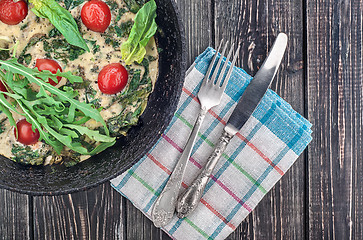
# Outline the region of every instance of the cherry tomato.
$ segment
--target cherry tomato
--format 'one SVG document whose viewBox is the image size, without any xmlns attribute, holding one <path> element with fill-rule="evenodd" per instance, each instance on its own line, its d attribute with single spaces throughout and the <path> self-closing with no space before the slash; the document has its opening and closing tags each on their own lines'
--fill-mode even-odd
<svg viewBox="0 0 363 240">
<path fill-rule="evenodd" d="M 111 18 L 111 13 L 110 9 L 106 3 L 100 0 L 92 0 L 88 2 L 82 7 L 81 13 L 81 17 L 82 21 L 86 27 L 93 31 L 98 32 L 103 32 L 107 29 L 110 24 Z"/>
<path fill-rule="evenodd" d="M 125 87 L 127 83 L 128 79 L 128 73 L 126 69 L 119 63 L 113 63 L 104 67 L 100 72 L 98 76 L 98 86 L 101 92 L 107 94 L 115 94 L 122 91 Z"/>
<path fill-rule="evenodd" d="M 47 59 L 38 59 L 37 58 L 35 67 L 38 68 L 39 71 L 48 70 L 52 73 L 54 74 L 56 73 L 58 69 L 62 72 L 62 69 L 60 65 L 55 60 Z M 61 78 L 62 77 L 57 76 L 58 83 L 54 82 L 53 80 L 49 78 L 49 83 L 53 86 L 55 86 L 60 82 Z"/>
<path fill-rule="evenodd" d="M 19 23 L 23 20 L 24 20 L 28 13 L 28 8 L 27 3 L 23 0 L 16 1 L 10 0 L 0 0 L 0 21 L 4 22 L 6 24 L 11 25 L 15 25 Z"/>
<path fill-rule="evenodd" d="M 38 130 L 36 128 L 35 133 L 32 129 L 32 125 L 24 119 L 21 120 L 16 123 L 18 129 L 14 129 L 14 133 L 16 137 L 19 142 L 25 145 L 31 145 L 37 143 L 39 139 L 40 135 Z"/>
</svg>

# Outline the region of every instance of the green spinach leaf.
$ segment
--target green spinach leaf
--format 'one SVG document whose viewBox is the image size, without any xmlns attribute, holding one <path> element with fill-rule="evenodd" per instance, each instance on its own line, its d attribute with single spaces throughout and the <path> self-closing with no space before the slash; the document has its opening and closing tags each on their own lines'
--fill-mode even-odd
<svg viewBox="0 0 363 240">
<path fill-rule="evenodd" d="M 121 53 L 122 57 L 125 61 L 126 64 L 130 64 L 135 61 L 141 63 L 146 53 L 145 47 L 149 41 L 151 37 L 156 33 L 157 27 L 155 20 L 156 16 L 156 10 L 157 6 L 154 0 L 151 0 L 144 5 L 137 13 L 134 20 L 134 24 L 131 30 L 128 40 L 121 45 Z"/>
<path fill-rule="evenodd" d="M 64 3 L 67 10 L 72 9 L 82 4 L 85 0 L 64 0 Z"/>
<path fill-rule="evenodd" d="M 141 6 L 143 6 L 145 4 L 146 0 L 125 0 L 126 5 L 130 12 L 131 11 L 132 13 L 136 13 L 140 10 Z"/>
<path fill-rule="evenodd" d="M 10 54 L 8 50 L 0 50 L 0 60 L 5 60 L 10 58 Z"/>
<path fill-rule="evenodd" d="M 44 51 L 46 52 L 46 56 L 49 58 L 54 58 L 58 60 L 60 60 L 65 63 L 67 63 L 76 59 L 80 56 L 86 52 L 84 49 L 71 45 L 65 40 L 63 39 L 53 39 L 51 40 L 45 40 L 43 41 Z"/>
<path fill-rule="evenodd" d="M 81 48 L 89 52 L 90 51 L 85 41 L 82 37 L 78 29 L 77 23 L 72 16 L 67 10 L 63 8 L 54 0 L 29 0 L 34 6 L 31 10 L 39 17 L 43 18 L 47 18 L 63 35 L 68 42 L 73 45 Z"/>
<path fill-rule="evenodd" d="M 35 35 L 31 37 L 28 43 L 24 49 L 22 51 L 18 58 L 18 62 L 21 63 L 26 62 L 27 64 L 29 63 L 25 60 L 29 59 L 28 60 L 32 58 L 31 55 L 27 55 L 26 53 L 31 47 L 35 46 L 38 42 L 43 41 L 46 37 L 46 35 L 44 34 L 35 34 Z"/>
<path fill-rule="evenodd" d="M 117 3 L 118 2 L 112 1 L 106 1 L 106 3 L 110 8 L 111 11 L 115 10 L 119 7 Z"/>
<path fill-rule="evenodd" d="M 15 162 L 27 165 L 28 164 L 35 165 L 39 165 L 43 164 L 44 161 L 42 157 L 41 158 L 38 150 L 34 151 L 32 150 L 30 146 L 24 146 L 26 147 L 15 145 L 13 145 L 11 151 L 14 156 L 13 159 Z"/>
<path fill-rule="evenodd" d="M 131 29 L 133 25 L 133 22 L 131 21 L 126 21 L 128 22 L 121 23 L 120 26 L 116 25 L 114 27 L 116 33 L 118 37 L 125 37 L 130 34 Z"/>
</svg>

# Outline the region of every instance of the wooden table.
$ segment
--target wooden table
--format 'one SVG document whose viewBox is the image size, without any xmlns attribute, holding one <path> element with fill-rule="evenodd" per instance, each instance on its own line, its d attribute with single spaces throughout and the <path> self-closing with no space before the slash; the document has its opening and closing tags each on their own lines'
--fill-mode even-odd
<svg viewBox="0 0 363 240">
<path fill-rule="evenodd" d="M 289 37 L 289 47 L 278 75 L 272 86 L 274 90 L 313 123 L 313 140 L 309 147 L 282 179 L 267 195 L 257 207 L 228 239 L 363 239 L 363 133 L 363 69 L 362 38 L 363 4 L 362 0 L 335 1 L 331 0 L 289 0 L 259 1 L 237 0 L 177 0 L 185 26 L 188 50 L 188 64 L 209 45 L 213 46 L 223 38 L 242 42 L 242 48 L 238 65 L 242 67 L 250 74 L 254 75 L 264 59 L 278 32 L 286 32 Z M 167 235 L 158 229 L 107 183 L 88 191 L 61 196 L 33 197 L 0 189 L 0 239 L 170 239 Z"/>
</svg>

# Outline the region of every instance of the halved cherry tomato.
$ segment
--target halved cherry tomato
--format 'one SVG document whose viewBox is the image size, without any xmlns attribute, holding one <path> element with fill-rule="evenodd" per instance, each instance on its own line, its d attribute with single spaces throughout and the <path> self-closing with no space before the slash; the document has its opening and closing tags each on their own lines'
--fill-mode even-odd
<svg viewBox="0 0 363 240">
<path fill-rule="evenodd" d="M 82 21 L 86 27 L 93 31 L 98 32 L 103 32 L 107 29 L 110 24 L 111 18 L 111 13 L 110 9 L 106 3 L 100 0 L 92 0 L 88 2 L 82 7 L 81 13 L 81 17 Z"/>
<path fill-rule="evenodd" d="M 4 22 L 6 24 L 11 25 L 15 25 L 19 23 L 23 20 L 24 20 L 28 13 L 28 8 L 27 3 L 23 0 L 16 1 L 10 0 L 0 0 L 0 21 Z"/>
<path fill-rule="evenodd" d="M 128 73 L 126 69 L 119 63 L 113 63 L 104 67 L 100 72 L 98 76 L 98 86 L 101 92 L 107 94 L 115 94 L 122 91 L 125 87 L 127 85 L 128 77 Z"/>
<path fill-rule="evenodd" d="M 17 140 L 21 143 L 25 145 L 31 145 L 37 143 L 39 139 L 40 135 L 38 130 L 36 128 L 35 133 L 32 129 L 32 125 L 24 119 L 21 119 L 21 120 L 17 122 L 17 129 L 14 129 L 14 133 L 15 135 Z"/>
<path fill-rule="evenodd" d="M 52 73 L 54 74 L 56 73 L 58 69 L 62 72 L 62 69 L 60 65 L 55 60 L 47 59 L 37 59 L 36 62 L 35 68 L 38 68 L 39 71 L 48 70 Z M 52 86 L 56 86 L 58 84 L 49 78 L 49 82 Z M 61 78 L 62 77 L 57 77 L 58 83 L 60 82 Z"/>
</svg>

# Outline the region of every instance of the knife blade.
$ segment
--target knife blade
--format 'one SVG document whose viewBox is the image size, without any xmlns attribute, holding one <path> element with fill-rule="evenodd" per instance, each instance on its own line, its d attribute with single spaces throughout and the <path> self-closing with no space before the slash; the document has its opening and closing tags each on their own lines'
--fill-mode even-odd
<svg viewBox="0 0 363 240">
<path fill-rule="evenodd" d="M 211 174 L 213 170 L 232 137 L 241 129 L 250 117 L 262 99 L 275 76 L 282 60 L 287 44 L 287 35 L 281 32 L 277 37 L 268 56 L 261 67 L 245 90 L 227 122 L 223 132 L 213 152 L 209 157 L 206 165 L 198 176 L 184 193 L 179 197 L 176 208 L 177 214 L 179 218 L 184 218 L 194 211 L 200 201 L 205 188 L 209 180 Z"/>
<path fill-rule="evenodd" d="M 281 32 L 277 37 L 269 54 L 267 58 L 251 82 L 247 87 L 233 112 L 230 117 L 225 128 L 225 130 L 232 134 L 236 134 L 242 127 L 247 121 L 252 114 L 255 109 L 258 105 L 263 97 L 275 76 L 282 60 L 287 44 L 287 35 Z"/>
</svg>

